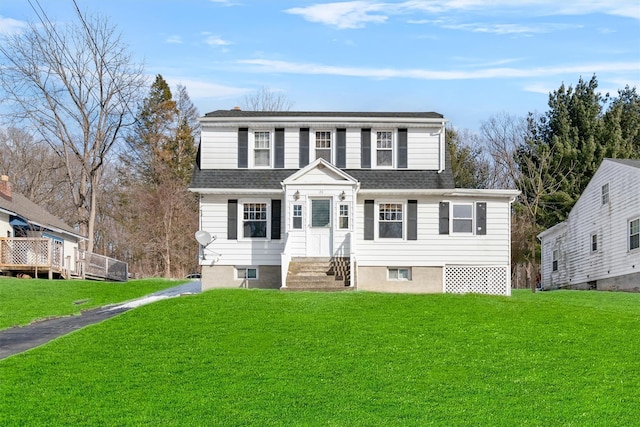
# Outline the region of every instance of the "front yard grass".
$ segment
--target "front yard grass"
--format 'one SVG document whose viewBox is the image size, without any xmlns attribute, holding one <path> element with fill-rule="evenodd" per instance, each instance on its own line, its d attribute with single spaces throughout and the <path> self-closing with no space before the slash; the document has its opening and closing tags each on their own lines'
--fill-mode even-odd
<svg viewBox="0 0 640 427">
<path fill-rule="evenodd" d="M 36 320 L 59 316 L 78 314 L 82 311 L 101 306 L 131 300 L 160 290 L 179 285 L 185 281 L 174 281 L 162 279 L 154 279 L 132 280 L 124 283 L 78 280 L 71 280 L 21 279 L 5 277 L 0 277 L 0 330 L 19 325 L 24 325 Z"/>
<path fill-rule="evenodd" d="M 0 426 L 36 425 L 271 426 L 465 426 L 636 426 L 640 417 L 640 294 L 563 291 L 533 294 L 528 291 L 515 291 L 512 297 L 469 295 L 410 295 L 367 293 L 292 293 L 240 289 L 211 291 L 198 295 L 160 301 L 86 328 L 31 351 L 0 361 Z"/>
</svg>

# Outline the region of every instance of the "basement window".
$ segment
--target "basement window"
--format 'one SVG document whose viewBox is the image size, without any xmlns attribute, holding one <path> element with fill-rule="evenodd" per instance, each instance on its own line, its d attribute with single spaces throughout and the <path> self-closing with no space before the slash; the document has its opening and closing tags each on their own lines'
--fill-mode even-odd
<svg viewBox="0 0 640 427">
<path fill-rule="evenodd" d="M 245 280 L 257 280 L 258 278 L 258 269 L 253 267 L 237 267 L 236 270 L 236 279 Z"/>
<path fill-rule="evenodd" d="M 392 268 L 388 268 L 388 280 L 396 280 L 407 281 L 411 280 L 411 269 L 409 268 L 398 268 L 394 267 Z"/>
</svg>

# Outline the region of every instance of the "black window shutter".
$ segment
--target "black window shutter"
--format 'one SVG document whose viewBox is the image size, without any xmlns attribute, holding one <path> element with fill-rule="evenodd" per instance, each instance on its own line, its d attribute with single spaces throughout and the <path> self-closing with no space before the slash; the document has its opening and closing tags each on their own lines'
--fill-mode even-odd
<svg viewBox="0 0 640 427">
<path fill-rule="evenodd" d="M 476 235 L 486 235 L 486 202 L 477 202 L 476 205 Z"/>
<path fill-rule="evenodd" d="M 371 129 L 361 129 L 361 168 L 371 168 Z"/>
<path fill-rule="evenodd" d="M 440 202 L 439 207 L 439 234 L 449 234 L 449 202 Z"/>
<path fill-rule="evenodd" d="M 271 199 L 271 240 L 281 240 L 281 200 L 275 199 Z"/>
<path fill-rule="evenodd" d="M 228 200 L 228 219 L 227 240 L 237 240 L 237 212 L 238 212 L 237 208 L 238 200 Z"/>
<path fill-rule="evenodd" d="M 417 200 L 408 200 L 407 215 L 407 240 L 417 240 Z"/>
<path fill-rule="evenodd" d="M 337 139 L 336 143 L 337 147 L 336 156 L 336 166 L 340 168 L 346 168 L 346 129 L 337 129 Z"/>
<path fill-rule="evenodd" d="M 309 164 L 309 128 L 300 128 L 299 155 L 299 167 L 302 168 Z"/>
<path fill-rule="evenodd" d="M 398 151 L 397 164 L 398 168 L 408 168 L 408 159 L 407 136 L 407 129 L 398 129 Z"/>
<path fill-rule="evenodd" d="M 240 128 L 238 131 L 238 168 L 248 168 L 248 128 Z"/>
<path fill-rule="evenodd" d="M 364 200 L 364 240 L 374 240 L 374 200 Z"/>
<path fill-rule="evenodd" d="M 274 168 L 284 168 L 284 152 L 285 148 L 284 139 L 284 128 L 276 128 L 275 131 L 275 143 Z"/>
</svg>

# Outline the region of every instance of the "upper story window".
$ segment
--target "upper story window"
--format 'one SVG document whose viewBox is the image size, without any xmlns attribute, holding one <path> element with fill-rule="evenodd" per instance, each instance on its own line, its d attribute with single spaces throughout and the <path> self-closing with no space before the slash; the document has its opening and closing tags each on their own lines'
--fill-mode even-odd
<svg viewBox="0 0 640 427">
<path fill-rule="evenodd" d="M 267 203 L 243 203 L 243 237 L 248 238 L 267 238 L 268 211 L 267 208 Z"/>
<path fill-rule="evenodd" d="M 607 183 L 608 184 L 604 184 L 601 189 L 601 195 L 602 205 L 608 204 L 609 202 L 609 184 Z"/>
<path fill-rule="evenodd" d="M 328 162 L 332 163 L 332 131 L 315 131 L 315 147 L 316 159 L 322 158 Z"/>
<path fill-rule="evenodd" d="M 591 252 L 597 252 L 598 248 L 598 238 L 597 234 L 592 234 L 591 237 Z"/>
<path fill-rule="evenodd" d="M 389 131 L 376 131 L 376 166 L 393 166 L 393 132 Z"/>
<path fill-rule="evenodd" d="M 556 249 L 554 249 L 552 253 L 552 271 L 558 271 L 558 267 L 559 251 Z"/>
<path fill-rule="evenodd" d="M 269 167 L 271 164 L 271 136 L 270 132 L 266 131 L 255 131 L 254 134 L 254 166 L 259 167 Z"/>
<path fill-rule="evenodd" d="M 396 238 L 400 239 L 403 238 L 403 203 L 379 203 L 378 230 L 378 238 Z"/>
<path fill-rule="evenodd" d="M 637 218 L 629 221 L 629 250 L 634 250 L 640 248 L 640 218 Z"/>
</svg>

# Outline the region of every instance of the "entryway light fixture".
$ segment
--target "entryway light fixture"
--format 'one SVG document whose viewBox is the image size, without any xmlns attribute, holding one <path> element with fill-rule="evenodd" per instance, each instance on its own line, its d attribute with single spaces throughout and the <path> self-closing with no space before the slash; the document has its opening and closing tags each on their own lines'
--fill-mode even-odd
<svg viewBox="0 0 640 427">
<path fill-rule="evenodd" d="M 296 200 L 296 201 L 300 199 L 300 192 L 297 190 L 293 195 L 294 200 Z"/>
<path fill-rule="evenodd" d="M 342 191 L 340 195 L 340 200 L 343 201 L 345 200 L 346 196 L 346 195 L 345 191 Z"/>
</svg>

